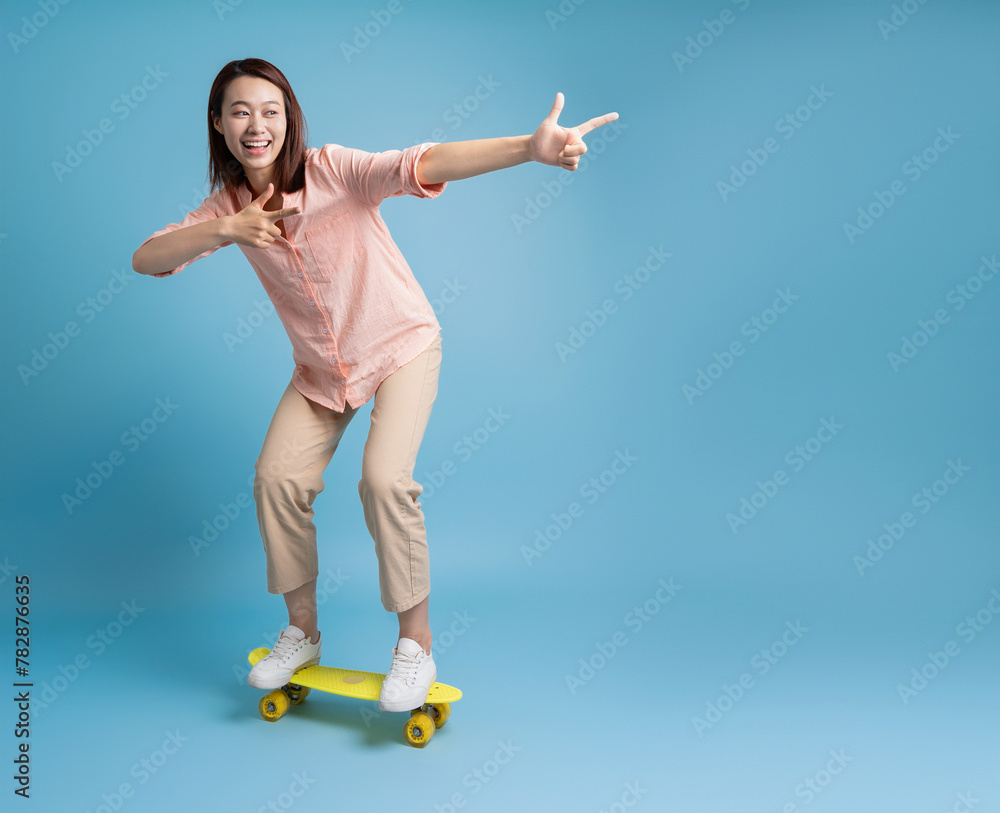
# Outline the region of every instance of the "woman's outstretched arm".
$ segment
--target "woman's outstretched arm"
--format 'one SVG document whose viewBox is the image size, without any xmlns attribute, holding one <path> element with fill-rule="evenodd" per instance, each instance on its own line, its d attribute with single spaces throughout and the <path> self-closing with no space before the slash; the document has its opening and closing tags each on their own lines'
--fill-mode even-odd
<svg viewBox="0 0 1000 813">
<path fill-rule="evenodd" d="M 579 156 L 588 150 L 581 137 L 588 132 L 618 118 L 618 114 L 613 112 L 589 120 L 575 127 L 567 128 L 558 125 L 557 121 L 564 102 L 563 94 L 559 92 L 549 113 L 532 135 L 504 137 L 435 144 L 421 155 L 416 168 L 417 179 L 422 185 L 458 180 L 531 161 L 576 170 Z"/>
</svg>

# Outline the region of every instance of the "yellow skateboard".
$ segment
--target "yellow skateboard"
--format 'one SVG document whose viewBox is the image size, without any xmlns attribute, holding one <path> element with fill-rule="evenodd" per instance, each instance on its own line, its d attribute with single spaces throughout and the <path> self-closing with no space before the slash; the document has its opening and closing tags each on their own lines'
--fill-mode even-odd
<svg viewBox="0 0 1000 813">
<path fill-rule="evenodd" d="M 331 693 L 364 700 L 378 701 L 385 674 L 314 665 L 295 672 L 292 681 L 266 694 L 259 702 L 259 711 L 264 720 L 276 722 L 291 705 L 301 705 L 312 688 Z M 429 690 L 426 702 L 419 708 L 411 710 L 411 715 L 404 727 L 404 736 L 411 746 L 422 748 L 429 742 L 436 729 L 442 727 L 450 716 L 450 703 L 462 698 L 462 692 L 455 687 L 435 682 Z M 247 658 L 253 666 L 270 652 L 267 647 L 253 649 Z"/>
</svg>

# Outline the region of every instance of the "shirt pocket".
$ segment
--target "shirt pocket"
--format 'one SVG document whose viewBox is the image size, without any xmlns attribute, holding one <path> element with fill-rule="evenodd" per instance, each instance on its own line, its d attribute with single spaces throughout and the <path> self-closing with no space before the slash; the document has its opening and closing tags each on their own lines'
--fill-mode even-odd
<svg viewBox="0 0 1000 813">
<path fill-rule="evenodd" d="M 349 271 L 365 254 L 365 249 L 349 209 L 332 215 L 318 225 L 304 232 L 315 264 L 311 270 L 311 277 L 318 280 L 329 279 L 338 273 Z"/>
</svg>

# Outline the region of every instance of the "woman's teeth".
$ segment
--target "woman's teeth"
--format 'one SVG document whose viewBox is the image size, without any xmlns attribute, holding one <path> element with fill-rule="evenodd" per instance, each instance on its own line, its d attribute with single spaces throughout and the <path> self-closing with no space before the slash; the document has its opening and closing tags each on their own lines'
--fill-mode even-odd
<svg viewBox="0 0 1000 813">
<path fill-rule="evenodd" d="M 263 154 L 269 146 L 270 141 L 246 141 L 241 143 L 247 151 L 252 154 Z"/>
</svg>

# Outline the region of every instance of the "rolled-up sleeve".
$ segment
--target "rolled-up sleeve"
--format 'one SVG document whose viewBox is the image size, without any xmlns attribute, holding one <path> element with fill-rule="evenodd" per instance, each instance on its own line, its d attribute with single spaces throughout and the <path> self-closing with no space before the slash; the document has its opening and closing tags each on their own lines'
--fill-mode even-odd
<svg viewBox="0 0 1000 813">
<path fill-rule="evenodd" d="M 425 142 L 402 150 L 395 149 L 382 152 L 369 152 L 334 144 L 326 144 L 319 150 L 318 161 L 333 174 L 344 188 L 361 201 L 376 206 L 385 198 L 407 194 L 419 197 L 433 198 L 441 194 L 448 182 L 422 185 L 417 181 L 416 168 L 419 157 L 438 142 Z"/>
<path fill-rule="evenodd" d="M 180 222 L 168 224 L 145 239 L 139 248 L 154 238 L 164 234 L 222 216 L 218 209 L 220 190 L 207 197 L 196 209 L 188 213 Z M 210 255 L 219 249 L 233 244 L 233 241 L 227 241 L 205 251 L 173 269 L 166 271 L 147 275 L 155 277 L 164 277 L 177 273 L 187 266 Z"/>
</svg>

